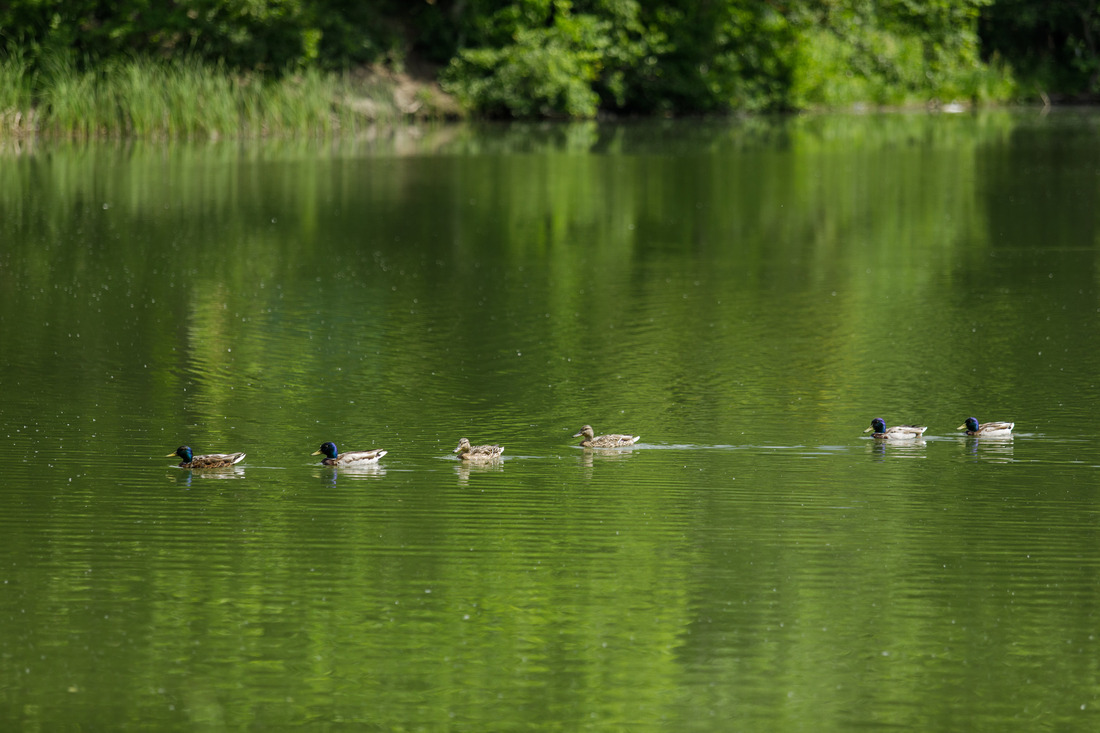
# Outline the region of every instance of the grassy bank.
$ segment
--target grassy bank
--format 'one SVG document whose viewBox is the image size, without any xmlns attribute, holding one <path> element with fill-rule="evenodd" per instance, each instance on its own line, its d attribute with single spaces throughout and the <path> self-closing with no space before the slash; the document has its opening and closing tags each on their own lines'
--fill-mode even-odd
<svg viewBox="0 0 1100 733">
<path fill-rule="evenodd" d="M 457 115 L 458 109 L 431 84 L 417 84 L 399 75 L 384 73 L 328 73 L 313 69 L 275 79 L 232 73 L 219 66 L 188 60 L 164 62 L 138 59 L 112 63 L 92 71 L 79 70 L 67 60 L 56 60 L 35 71 L 19 57 L 0 60 L 0 136 L 38 135 L 69 138 L 121 137 L 165 138 L 202 138 L 348 134 L 376 123 L 394 122 L 411 117 L 441 117 Z"/>
<path fill-rule="evenodd" d="M 426 75 L 419 80 L 381 68 L 342 73 L 325 72 L 314 68 L 278 77 L 232 71 L 221 65 L 190 59 L 163 61 L 143 59 L 115 60 L 89 70 L 78 68 L 69 58 L 55 58 L 35 66 L 16 56 L 0 59 L 0 138 L 39 137 L 74 139 L 111 138 L 198 139 L 352 135 L 375 124 L 390 124 L 414 118 L 451 118 L 465 115 L 465 110 Z M 803 63 L 796 64 L 788 96 L 797 109 L 927 106 L 930 99 L 982 104 L 1012 100 L 1020 95 L 1009 69 L 981 64 L 938 65 L 939 77 L 930 80 L 917 62 L 918 44 L 890 46 L 878 57 L 891 68 L 914 69 L 909 75 L 844 72 L 856 63 L 846 55 L 850 50 L 826 32 L 803 45 Z M 478 107 L 466 99 L 469 109 Z"/>
</svg>

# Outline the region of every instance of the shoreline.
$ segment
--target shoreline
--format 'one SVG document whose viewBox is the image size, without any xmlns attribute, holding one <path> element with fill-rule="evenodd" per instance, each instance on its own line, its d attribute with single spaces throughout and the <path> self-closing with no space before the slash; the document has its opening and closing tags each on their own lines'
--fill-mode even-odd
<svg viewBox="0 0 1100 733">
<path fill-rule="evenodd" d="M 266 79 L 256 75 L 228 73 L 218 67 L 190 61 L 170 63 L 132 61 L 89 71 L 69 70 L 48 80 L 32 76 L 23 69 L 0 64 L 0 87 L 7 90 L 0 102 L 0 139 L 90 140 L 95 139 L 255 139 L 306 134 L 319 135 L 355 134 L 376 125 L 418 121 L 466 119 L 470 114 L 433 79 L 376 66 L 340 73 L 309 70 L 277 79 Z"/>
<path fill-rule="evenodd" d="M 307 135 L 328 137 L 357 135 L 380 125 L 469 120 L 497 123 L 501 120 L 474 114 L 440 86 L 434 70 L 424 66 L 400 72 L 379 64 L 340 73 L 309 70 L 273 80 L 254 75 L 230 73 L 218 66 L 190 61 L 170 62 L 133 61 L 84 72 L 71 69 L 50 79 L 28 78 L 27 70 L 0 63 L 0 83 L 7 82 L 6 99 L 0 99 L 0 140 L 7 142 L 33 140 L 187 140 L 264 139 Z M 979 110 L 1022 106 L 1045 110 L 1083 105 L 1036 92 L 1033 104 L 1011 101 L 940 100 L 935 96 L 909 104 L 877 105 L 869 101 L 788 111 L 782 114 L 852 113 L 856 114 L 926 112 L 932 114 L 972 113 Z M 621 115 L 603 112 L 590 121 L 602 122 L 699 117 L 695 115 Z M 728 118 L 761 113 L 731 111 L 704 117 Z M 22 85 L 22 95 L 9 91 Z M 525 120 L 543 123 L 555 120 Z"/>
</svg>

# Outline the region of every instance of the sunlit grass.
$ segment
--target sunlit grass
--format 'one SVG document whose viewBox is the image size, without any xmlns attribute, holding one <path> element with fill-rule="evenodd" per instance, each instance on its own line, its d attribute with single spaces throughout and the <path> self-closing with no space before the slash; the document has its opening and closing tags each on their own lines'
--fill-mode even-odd
<svg viewBox="0 0 1100 733">
<path fill-rule="evenodd" d="M 332 134 L 346 128 L 354 129 L 356 120 L 339 101 L 342 94 L 342 83 L 339 78 L 313 70 L 282 79 L 279 83 L 260 87 L 253 85 L 248 89 L 254 97 L 253 103 L 247 107 L 249 113 L 247 124 L 253 130 L 261 130 L 268 134 L 297 130 L 314 134 Z"/>
<path fill-rule="evenodd" d="M 0 134 L 36 134 L 73 138 L 114 137 L 177 138 L 257 137 L 298 134 L 327 135 L 350 133 L 376 122 L 396 121 L 400 116 L 394 104 L 382 95 L 366 104 L 357 103 L 373 93 L 346 75 L 310 70 L 275 78 L 232 72 L 221 66 L 189 60 L 163 62 L 137 59 L 113 62 L 93 70 L 80 69 L 69 57 L 59 56 L 49 60 L 36 72 L 19 56 L 0 60 Z"/>
<path fill-rule="evenodd" d="M 33 75 L 21 56 L 0 57 L 0 135 L 21 135 L 32 131 L 34 119 L 31 90 L 33 86 Z"/>
<path fill-rule="evenodd" d="M 834 109 L 854 106 L 887 107 L 932 106 L 954 102 L 987 103 L 1012 99 L 1017 93 L 1011 69 L 1000 63 L 985 64 L 979 61 L 976 47 L 952 53 L 927 48 L 923 40 L 869 28 L 846 39 L 826 30 L 814 28 L 806 31 L 794 68 L 791 96 L 795 107 L 814 109 Z"/>
</svg>

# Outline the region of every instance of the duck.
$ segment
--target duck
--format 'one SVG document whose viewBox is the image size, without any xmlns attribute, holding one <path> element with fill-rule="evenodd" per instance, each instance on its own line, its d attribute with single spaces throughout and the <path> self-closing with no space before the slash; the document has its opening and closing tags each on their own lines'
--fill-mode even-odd
<svg viewBox="0 0 1100 733">
<path fill-rule="evenodd" d="M 505 449 L 501 445 L 471 445 L 468 439 L 464 437 L 460 439 L 457 448 L 452 452 L 459 454 L 460 460 L 475 462 L 483 462 L 498 460 Z"/>
<path fill-rule="evenodd" d="M 185 445 L 179 447 L 175 452 L 165 457 L 180 457 L 183 461 L 177 465 L 182 468 L 194 469 L 217 468 L 229 467 L 238 463 L 247 456 L 243 453 L 194 455 L 192 449 Z"/>
<path fill-rule="evenodd" d="M 923 439 L 923 434 L 928 428 L 908 425 L 895 426 L 887 428 L 885 422 L 882 418 L 874 418 L 871 422 L 871 426 L 863 432 L 873 432 L 873 438 L 880 440 L 903 441 Z"/>
<path fill-rule="evenodd" d="M 584 437 L 579 446 L 587 448 L 603 448 L 626 447 L 631 446 L 640 439 L 640 436 L 633 436 L 626 434 L 609 434 L 596 436 L 593 429 L 590 425 L 584 425 L 580 431 L 571 437 Z"/>
<path fill-rule="evenodd" d="M 968 417 L 965 422 L 956 429 L 961 430 L 965 429 L 968 436 L 992 437 L 1005 437 L 1010 436 L 1014 426 L 1014 422 L 1010 422 L 992 421 L 979 424 L 978 420 L 974 417 Z"/>
<path fill-rule="evenodd" d="M 336 444 L 332 442 L 325 442 L 312 455 L 325 455 L 321 462 L 324 466 L 363 466 L 367 464 L 375 463 L 388 453 L 385 449 L 377 449 L 366 451 L 353 451 L 339 454 Z"/>
</svg>

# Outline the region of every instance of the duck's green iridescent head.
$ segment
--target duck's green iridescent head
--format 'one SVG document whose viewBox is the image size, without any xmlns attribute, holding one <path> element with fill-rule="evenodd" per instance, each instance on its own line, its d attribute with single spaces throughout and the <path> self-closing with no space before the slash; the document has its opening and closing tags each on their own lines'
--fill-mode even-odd
<svg viewBox="0 0 1100 733">
<path fill-rule="evenodd" d="M 966 419 L 965 424 L 967 431 L 973 432 L 977 432 L 979 429 L 979 421 L 974 417 L 970 417 Z"/>
<path fill-rule="evenodd" d="M 173 455 L 180 457 L 183 462 L 190 463 L 193 459 L 193 454 L 192 449 L 188 446 L 185 445 L 178 448 Z"/>
<path fill-rule="evenodd" d="M 881 418 L 874 418 L 871 422 L 871 427 L 874 433 L 884 433 L 886 429 L 885 421 Z"/>
<path fill-rule="evenodd" d="M 332 442 L 325 442 L 320 447 L 313 455 L 317 455 L 322 454 L 331 459 L 337 458 L 338 453 L 337 446 Z"/>
</svg>

